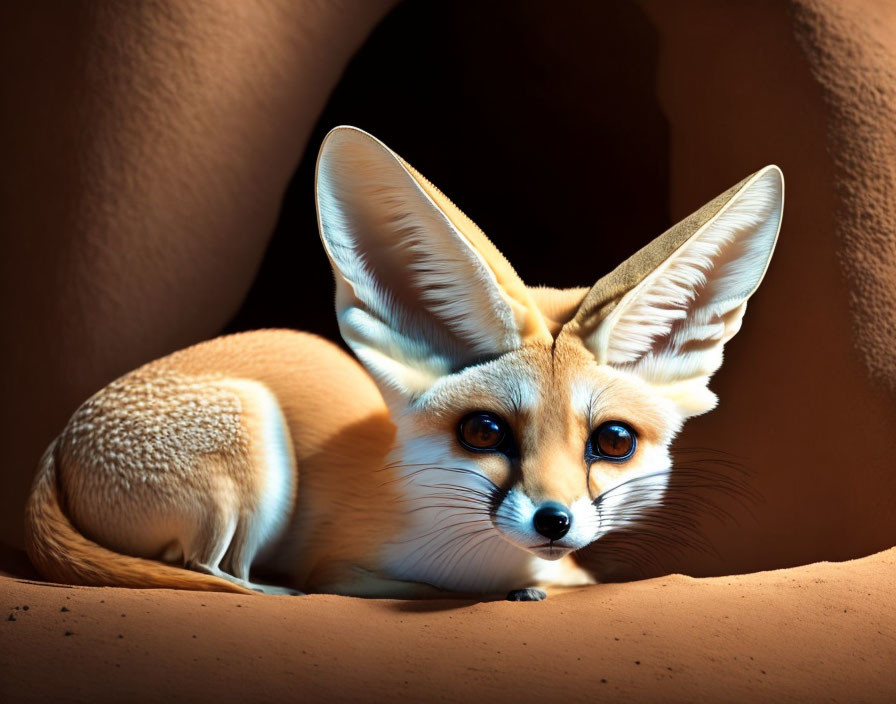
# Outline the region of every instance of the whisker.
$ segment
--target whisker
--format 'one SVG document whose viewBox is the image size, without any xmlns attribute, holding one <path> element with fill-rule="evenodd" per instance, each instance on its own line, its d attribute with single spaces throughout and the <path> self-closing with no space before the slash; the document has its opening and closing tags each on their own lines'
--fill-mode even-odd
<svg viewBox="0 0 896 704">
<path fill-rule="evenodd" d="M 671 474 L 673 468 L 669 467 L 664 469 L 631 478 L 603 492 L 596 497 L 592 503 L 597 505 L 606 499 L 606 497 L 617 491 L 634 483 L 641 481 L 652 479 L 656 477 Z"/>
<path fill-rule="evenodd" d="M 435 564 L 439 564 L 442 555 L 454 545 L 460 541 L 470 539 L 477 535 L 493 530 L 493 526 L 490 525 L 470 531 L 459 531 L 457 535 L 452 537 L 437 547 L 436 552 L 429 554 L 425 554 L 426 559 Z M 420 546 L 409 554 L 414 555 L 424 546 Z M 426 545 L 427 548 L 436 538 L 432 538 Z"/>
<path fill-rule="evenodd" d="M 453 538 L 444 544 L 433 554 L 431 559 L 436 563 L 442 565 L 442 569 L 449 572 L 452 564 L 456 560 L 460 549 L 464 544 L 462 541 L 470 541 L 477 536 L 480 536 L 493 530 L 491 526 L 483 528 L 478 528 L 475 530 L 463 533 Z M 444 562 L 442 562 L 442 557 L 446 551 L 450 550 L 454 547 L 453 556 Z"/>
<path fill-rule="evenodd" d="M 685 551 L 694 550 L 711 554 L 721 560 L 722 556 L 707 535 L 702 532 L 703 517 L 739 525 L 738 515 L 742 512 L 756 520 L 752 507 L 764 499 L 748 480 L 755 474 L 735 454 L 702 447 L 678 447 L 670 453 L 674 459 L 672 466 L 627 480 L 599 495 L 593 502 L 599 518 L 601 538 L 581 551 L 589 563 L 596 562 L 602 579 L 607 579 L 607 571 L 616 577 L 631 578 L 633 572 L 646 576 L 667 572 L 669 566 Z M 649 481 L 663 475 L 669 476 L 664 488 L 653 485 Z M 608 504 L 613 497 L 619 497 L 619 504 L 610 510 Z"/>
<path fill-rule="evenodd" d="M 407 544 L 438 534 L 444 534 L 449 531 L 459 527 L 472 525 L 478 523 L 482 523 L 485 519 L 478 519 L 476 520 L 470 520 L 460 521 L 456 523 L 445 526 L 434 527 L 431 531 L 423 534 L 419 534 L 407 539 L 390 541 L 393 544 Z"/>
<path fill-rule="evenodd" d="M 466 467 L 454 466 L 450 466 L 428 463 L 393 463 L 375 471 L 381 471 L 384 469 L 400 469 L 417 467 L 418 469 L 401 476 L 383 482 L 381 486 L 397 482 L 402 482 L 411 480 L 420 474 L 428 472 L 441 471 L 474 477 L 485 482 L 496 491 L 505 491 L 486 476 L 479 472 Z"/>
</svg>

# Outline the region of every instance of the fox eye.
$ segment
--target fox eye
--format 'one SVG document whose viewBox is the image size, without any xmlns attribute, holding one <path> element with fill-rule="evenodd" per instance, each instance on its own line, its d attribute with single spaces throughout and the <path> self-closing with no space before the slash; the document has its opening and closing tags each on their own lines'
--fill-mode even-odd
<svg viewBox="0 0 896 704">
<path fill-rule="evenodd" d="M 633 455 L 636 445 L 636 436 L 634 430 L 626 424 L 619 421 L 609 421 L 600 425 L 592 434 L 589 440 L 589 454 L 596 459 L 625 460 Z"/>
<path fill-rule="evenodd" d="M 509 434 L 505 421 L 499 416 L 493 413 L 485 411 L 478 411 L 469 414 L 462 419 L 458 426 L 458 438 L 461 444 L 466 448 L 473 451 L 497 450 L 503 448 L 506 444 Z"/>
</svg>

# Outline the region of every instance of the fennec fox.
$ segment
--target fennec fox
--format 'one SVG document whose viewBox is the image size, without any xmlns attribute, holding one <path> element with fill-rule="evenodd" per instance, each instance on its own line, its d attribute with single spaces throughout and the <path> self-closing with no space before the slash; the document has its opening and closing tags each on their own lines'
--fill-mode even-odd
<svg viewBox="0 0 896 704">
<path fill-rule="evenodd" d="M 291 590 L 250 582 L 252 568 L 279 575 L 294 590 L 386 597 L 420 597 L 448 591 L 543 599 L 539 586 L 593 582 L 570 555 L 611 530 L 639 521 L 646 506 L 660 507 L 672 467 L 668 447 L 685 419 L 715 407 L 708 380 L 721 363 L 723 345 L 738 331 L 748 299 L 764 276 L 778 234 L 783 204 L 783 177 L 775 165 L 754 173 L 643 249 L 589 289 L 528 288 L 485 235 L 438 190 L 385 145 L 358 129 L 343 127 L 330 132 L 319 154 L 316 189 L 320 233 L 336 277 L 336 309 L 342 335 L 365 369 L 329 342 L 301 332 L 268 330 L 217 338 L 145 365 L 98 392 L 78 409 L 42 458 L 26 513 L 27 552 L 44 577 L 66 583 L 278 593 Z"/>
</svg>

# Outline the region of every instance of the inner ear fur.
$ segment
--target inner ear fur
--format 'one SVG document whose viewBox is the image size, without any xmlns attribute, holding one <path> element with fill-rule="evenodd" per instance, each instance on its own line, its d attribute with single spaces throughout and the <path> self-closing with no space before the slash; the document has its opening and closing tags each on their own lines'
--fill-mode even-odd
<svg viewBox="0 0 896 704">
<path fill-rule="evenodd" d="M 356 128 L 341 127 L 330 132 L 321 148 L 317 172 L 317 201 L 321 236 L 334 270 L 337 286 L 337 315 L 343 337 L 377 379 L 400 392 L 415 394 L 429 387 L 436 379 L 474 362 L 508 352 L 531 339 L 550 337 L 530 293 L 508 262 L 480 230 L 435 187 L 381 142 Z"/>
</svg>

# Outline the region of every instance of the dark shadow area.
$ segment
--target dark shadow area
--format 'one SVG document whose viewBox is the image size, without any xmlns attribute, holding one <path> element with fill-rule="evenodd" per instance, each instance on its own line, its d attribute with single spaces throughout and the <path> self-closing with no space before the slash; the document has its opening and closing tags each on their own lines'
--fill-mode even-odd
<svg viewBox="0 0 896 704">
<path fill-rule="evenodd" d="M 42 578 L 32 566 L 24 550 L 16 549 L 0 542 L 0 576 L 17 578 L 28 580 L 41 580 Z"/>
<path fill-rule="evenodd" d="M 668 126 L 656 100 L 657 33 L 642 12 L 627 2 L 587 3 L 508 2 L 409 2 L 399 7 L 377 29 L 346 70 L 312 136 L 307 151 L 285 195 L 280 219 L 254 286 L 228 331 L 280 326 L 309 330 L 338 340 L 332 304 L 332 275 L 318 238 L 313 195 L 314 165 L 323 135 L 338 124 L 351 124 L 371 132 L 408 160 L 477 222 L 508 258 L 527 283 L 564 287 L 589 285 L 668 227 Z"/>
<path fill-rule="evenodd" d="M 417 614 L 438 613 L 443 612 L 462 611 L 476 605 L 503 600 L 497 598 L 491 599 L 481 598 L 458 599 L 455 595 L 453 598 L 415 600 L 399 599 L 386 601 L 388 606 L 394 613 Z"/>
</svg>

